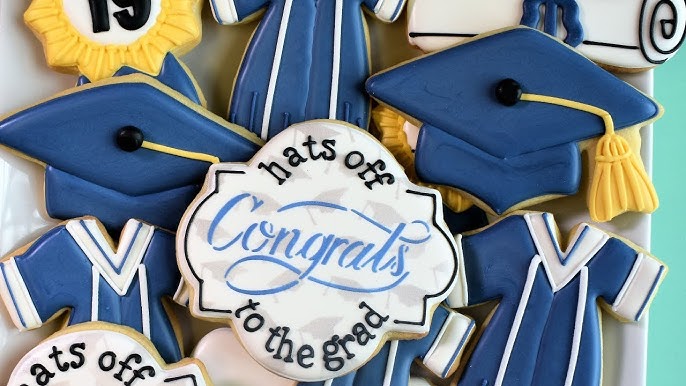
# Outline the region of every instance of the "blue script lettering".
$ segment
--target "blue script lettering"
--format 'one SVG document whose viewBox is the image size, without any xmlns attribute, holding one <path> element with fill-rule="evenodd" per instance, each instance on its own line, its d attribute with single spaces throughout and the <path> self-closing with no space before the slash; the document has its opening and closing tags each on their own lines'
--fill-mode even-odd
<svg viewBox="0 0 686 386">
<path fill-rule="evenodd" d="M 381 292 L 396 287 L 408 276 L 404 259 L 411 246 L 422 244 L 431 238 L 430 227 L 424 221 L 416 220 L 410 224 L 421 224 L 426 232 L 418 238 L 407 237 L 407 223 L 400 223 L 391 229 L 358 211 L 335 204 L 318 201 L 302 201 L 283 206 L 276 213 L 317 207 L 332 211 L 331 221 L 335 223 L 335 217 L 345 214 L 355 216 L 372 225 L 380 233 L 360 235 L 365 238 L 373 238 L 383 242 L 369 242 L 336 235 L 332 233 L 308 233 L 296 227 L 279 226 L 267 220 L 251 223 L 234 235 L 230 233 L 219 241 L 218 228 L 225 236 L 240 215 L 236 208 L 242 202 L 250 206 L 250 212 L 256 212 L 264 202 L 247 192 L 231 198 L 217 213 L 208 230 L 207 241 L 216 251 L 225 251 L 233 246 L 232 254 L 243 253 L 244 257 L 232 263 L 225 272 L 225 278 L 228 286 L 238 292 L 253 295 L 278 293 L 296 285 L 305 279 L 329 287 L 352 292 Z M 278 283 L 262 284 L 259 288 L 247 289 L 235 284 L 233 279 L 240 276 L 235 270 L 239 267 L 257 266 L 266 264 L 283 272 Z M 357 271 L 373 273 L 375 278 L 371 284 L 356 283 Z M 324 275 L 318 268 L 326 266 L 337 268 L 336 275 Z"/>
</svg>

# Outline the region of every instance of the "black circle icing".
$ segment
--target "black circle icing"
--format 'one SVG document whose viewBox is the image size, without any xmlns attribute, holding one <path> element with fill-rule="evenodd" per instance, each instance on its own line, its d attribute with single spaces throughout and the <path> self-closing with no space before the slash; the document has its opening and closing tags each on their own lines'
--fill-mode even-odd
<svg viewBox="0 0 686 386">
<path fill-rule="evenodd" d="M 116 140 L 118 147 L 123 150 L 128 152 L 132 152 L 137 150 L 143 145 L 144 137 L 142 131 L 136 127 L 132 126 L 127 126 L 119 130 L 117 135 Z"/>
<path fill-rule="evenodd" d="M 502 104 L 506 106 L 512 106 L 516 104 L 521 99 L 522 91 L 520 84 L 516 81 L 508 78 L 501 81 L 498 84 L 495 91 L 495 95 L 498 101 Z"/>
</svg>

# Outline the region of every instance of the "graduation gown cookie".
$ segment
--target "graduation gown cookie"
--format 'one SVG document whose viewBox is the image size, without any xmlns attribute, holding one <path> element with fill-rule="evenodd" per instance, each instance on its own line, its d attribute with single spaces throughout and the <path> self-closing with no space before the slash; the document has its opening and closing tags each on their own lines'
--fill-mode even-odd
<svg viewBox="0 0 686 386">
<path fill-rule="evenodd" d="M 529 385 L 600 385 L 602 352 L 599 304 L 614 317 L 627 322 L 638 321 L 645 313 L 667 271 L 666 266 L 645 252 L 590 225 L 581 224 L 574 230 L 566 249 L 561 243 L 553 216 L 547 213 L 528 213 L 523 215 L 511 215 L 475 234 L 457 237 L 462 265 L 463 285 L 456 288 L 449 298 L 450 307 L 464 307 L 495 300 L 498 304 L 479 338 L 458 384 L 467 386 L 487 384 L 496 386 L 516 384 Z"/>
<path fill-rule="evenodd" d="M 114 247 L 110 238 L 95 218 L 84 217 L 67 221 L 49 231 L 31 244 L 5 257 L 0 264 L 0 295 L 18 329 L 25 330 L 38 328 L 64 310 L 69 310 L 68 326 L 94 321 L 101 321 L 130 327 L 150 339 L 164 359 L 169 362 L 175 362 L 183 358 L 174 329 L 161 299 L 172 297 L 180 286 L 181 276 L 175 263 L 174 234 L 131 219 L 123 229 L 118 246 Z"/>
<path fill-rule="evenodd" d="M 402 341 L 393 341 L 386 343 L 376 355 L 360 369 L 343 377 L 334 379 L 326 383 L 322 382 L 310 383 L 299 383 L 299 386 L 356 386 L 379 385 L 410 386 L 410 368 L 413 362 L 418 359 L 432 372 L 437 376 L 445 378 L 451 375 L 457 368 L 466 346 L 475 328 L 474 320 L 443 307 L 438 307 L 433 317 L 430 333 L 421 339 Z"/>
<path fill-rule="evenodd" d="M 374 75 L 367 81 L 367 90 L 375 98 L 421 125 L 415 153 L 415 166 L 419 179 L 424 182 L 450 186 L 467 194 L 481 207 L 500 214 L 563 195 L 575 194 L 582 185 L 581 151 L 591 151 L 588 203 L 591 216 L 595 221 L 607 221 L 626 211 L 651 212 L 657 207 L 657 196 L 637 153 L 640 140 L 638 129 L 660 118 L 663 109 L 657 102 L 599 67 L 561 42 L 533 29 L 520 27 L 478 37 L 462 44 L 425 56 Z"/>
<path fill-rule="evenodd" d="M 370 103 L 362 87 L 370 71 L 367 31 L 361 7 L 368 8 L 382 21 L 394 21 L 400 13 L 405 0 L 332 0 L 328 1 L 268 0 L 212 0 L 211 4 L 215 18 L 222 24 L 237 23 L 265 8 L 265 13 L 249 45 L 236 79 L 229 110 L 229 120 L 249 129 L 265 140 L 274 136 L 291 124 L 311 119 L 326 118 L 342 120 L 366 129 L 368 124 Z"/>
</svg>

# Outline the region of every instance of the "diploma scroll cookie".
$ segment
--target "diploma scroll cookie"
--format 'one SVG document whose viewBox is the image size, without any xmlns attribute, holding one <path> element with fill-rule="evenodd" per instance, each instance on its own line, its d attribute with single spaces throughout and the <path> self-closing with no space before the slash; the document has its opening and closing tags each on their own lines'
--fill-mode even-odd
<svg viewBox="0 0 686 386">
<path fill-rule="evenodd" d="M 177 258 L 183 276 L 191 291 L 190 308 L 193 316 L 230 323 L 248 352 L 261 364 L 277 374 L 300 381 L 319 381 L 341 376 L 363 365 L 387 339 L 419 338 L 429 332 L 433 311 L 455 284 L 456 272 L 454 242 L 443 220 L 440 196 L 437 191 L 412 184 L 389 152 L 370 135 L 344 122 L 320 120 L 293 125 L 269 141 L 248 164 L 216 164 L 210 168 L 203 189 L 184 215 L 177 236 Z"/>
<path fill-rule="evenodd" d="M 50 385 L 71 386 L 80 386 L 86 384 L 102 386 L 208 386 L 212 385 L 201 362 L 193 359 L 185 359 L 177 363 L 167 364 L 159 355 L 149 340 L 144 336 L 132 329 L 101 322 L 93 322 L 65 329 L 54 334 L 34 348 L 21 359 L 10 376 L 8 386 L 46 386 Z"/>
<path fill-rule="evenodd" d="M 168 54 L 182 55 L 198 43 L 201 37 L 200 11 L 201 5 L 200 0 L 90 0 L 86 1 L 62 0 L 33 0 L 24 15 L 24 20 L 43 43 L 46 59 L 49 66 L 63 72 L 82 73 L 92 82 L 112 76 L 123 67 L 127 66 L 147 74 L 155 75 L 159 73 Z"/>
<path fill-rule="evenodd" d="M 597 63 L 617 70 L 633 72 L 645 70 L 659 65 L 675 55 L 686 37 L 686 2 L 682 0 L 556 0 L 552 1 L 532 0 L 500 0 L 496 1 L 448 0 L 411 0 L 408 9 L 408 32 L 410 43 L 428 52 L 447 47 L 479 34 L 506 27 L 521 25 L 537 28 L 560 39 Z"/>
</svg>

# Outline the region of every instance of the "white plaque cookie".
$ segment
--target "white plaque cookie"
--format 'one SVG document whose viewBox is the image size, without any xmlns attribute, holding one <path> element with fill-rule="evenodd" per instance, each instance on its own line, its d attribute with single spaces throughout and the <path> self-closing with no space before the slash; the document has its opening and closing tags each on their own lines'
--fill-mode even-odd
<svg viewBox="0 0 686 386">
<path fill-rule="evenodd" d="M 161 358 L 150 341 L 141 334 L 130 328 L 101 322 L 92 322 L 66 328 L 58 332 L 39 344 L 21 359 L 10 376 L 8 386 L 31 386 L 35 385 L 76 386 L 88 385 L 109 386 L 200 386 L 211 385 L 203 365 L 199 361 L 192 359 L 185 359 L 175 364 L 168 365 Z"/>
<path fill-rule="evenodd" d="M 210 169 L 202 191 L 184 215 L 177 236 L 177 255 L 182 274 L 191 290 L 190 305 L 193 315 L 202 318 L 229 322 L 248 351 L 261 364 L 277 374 L 301 381 L 318 381 L 340 376 L 363 365 L 386 339 L 418 338 L 428 332 L 433 311 L 454 286 L 457 271 L 456 248 L 442 217 L 440 195 L 437 191 L 412 184 L 389 152 L 369 134 L 342 122 L 319 120 L 293 125 L 269 141 L 248 164 L 215 163 Z"/>
</svg>

